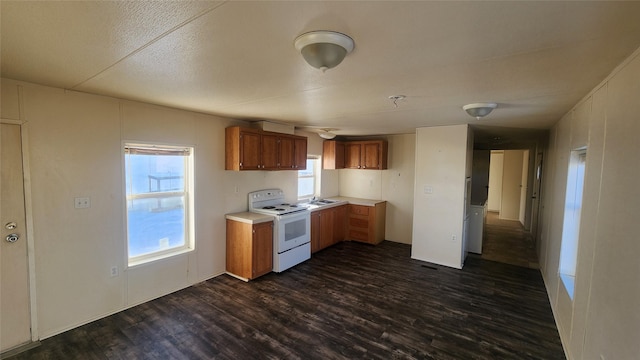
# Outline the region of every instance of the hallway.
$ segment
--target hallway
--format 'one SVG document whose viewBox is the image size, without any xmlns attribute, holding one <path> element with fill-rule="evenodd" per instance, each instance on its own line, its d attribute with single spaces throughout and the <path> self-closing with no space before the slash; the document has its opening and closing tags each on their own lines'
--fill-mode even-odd
<svg viewBox="0 0 640 360">
<path fill-rule="evenodd" d="M 482 259 L 535 269 L 540 268 L 535 250 L 535 244 L 530 234 L 526 232 L 519 221 L 505 220 L 499 219 L 499 213 L 495 212 L 487 212 L 486 222 L 484 228 L 482 252 Z"/>
</svg>

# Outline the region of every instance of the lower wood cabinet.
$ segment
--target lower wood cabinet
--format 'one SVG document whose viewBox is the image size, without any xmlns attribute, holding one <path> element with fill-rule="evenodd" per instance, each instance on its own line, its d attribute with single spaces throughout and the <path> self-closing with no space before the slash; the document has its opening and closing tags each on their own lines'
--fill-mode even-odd
<svg viewBox="0 0 640 360">
<path fill-rule="evenodd" d="M 226 219 L 226 271 L 238 277 L 246 280 L 250 280 L 271 272 L 273 268 L 273 221 L 253 224 Z"/>
<path fill-rule="evenodd" d="M 372 244 L 377 244 L 384 240 L 385 234 L 386 202 L 379 202 L 372 206 L 359 205 L 349 204 L 348 213 L 347 239 Z"/>
<path fill-rule="evenodd" d="M 314 253 L 339 242 L 345 240 L 346 226 L 346 221 L 347 205 L 341 205 L 339 206 L 311 212 L 311 252 Z"/>
</svg>

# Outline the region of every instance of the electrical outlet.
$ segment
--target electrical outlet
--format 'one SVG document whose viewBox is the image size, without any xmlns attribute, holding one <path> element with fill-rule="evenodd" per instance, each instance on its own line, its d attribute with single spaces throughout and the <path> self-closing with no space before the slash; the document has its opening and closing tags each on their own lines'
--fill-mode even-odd
<svg viewBox="0 0 640 360">
<path fill-rule="evenodd" d="M 452 235 L 451 239 L 452 241 L 456 241 L 456 235 Z"/>
<path fill-rule="evenodd" d="M 112 266 L 110 270 L 110 274 L 112 278 L 113 277 L 118 276 L 118 267 L 116 266 Z"/>
<path fill-rule="evenodd" d="M 75 198 L 74 199 L 74 207 L 77 209 L 86 208 L 90 208 L 91 204 L 90 199 L 89 197 L 77 197 Z"/>
</svg>

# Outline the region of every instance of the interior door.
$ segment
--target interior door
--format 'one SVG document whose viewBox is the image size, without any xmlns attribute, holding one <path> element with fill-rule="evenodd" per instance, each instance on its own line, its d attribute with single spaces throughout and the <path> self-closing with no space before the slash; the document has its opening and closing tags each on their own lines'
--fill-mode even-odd
<svg viewBox="0 0 640 360">
<path fill-rule="evenodd" d="M 31 338 L 31 327 L 29 285 L 24 196 L 21 136 L 21 126 L 13 124 L 0 124 L 0 225 L 2 230 L 0 244 L 0 353 L 30 342 Z"/>
</svg>

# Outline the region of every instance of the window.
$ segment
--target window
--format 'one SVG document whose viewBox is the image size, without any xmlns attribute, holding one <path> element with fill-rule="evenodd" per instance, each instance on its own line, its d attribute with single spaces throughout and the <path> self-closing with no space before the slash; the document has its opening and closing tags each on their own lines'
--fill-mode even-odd
<svg viewBox="0 0 640 360">
<path fill-rule="evenodd" d="M 194 249 L 192 208 L 193 200 L 193 148 L 132 144 L 124 144 L 125 172 L 128 257 L 130 266 Z"/>
<path fill-rule="evenodd" d="M 305 199 L 312 198 L 316 193 L 317 180 L 319 172 L 317 168 L 319 160 L 314 158 L 307 158 L 306 170 L 298 170 L 298 199 Z"/>
<path fill-rule="evenodd" d="M 577 262 L 580 219 L 583 194 L 586 159 L 586 149 L 580 149 L 571 152 L 567 181 L 563 227 L 559 268 L 559 275 L 571 299 L 573 299 L 575 283 L 576 268 Z"/>
</svg>

